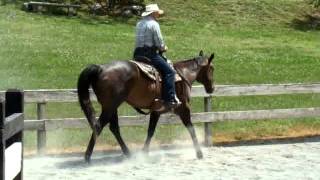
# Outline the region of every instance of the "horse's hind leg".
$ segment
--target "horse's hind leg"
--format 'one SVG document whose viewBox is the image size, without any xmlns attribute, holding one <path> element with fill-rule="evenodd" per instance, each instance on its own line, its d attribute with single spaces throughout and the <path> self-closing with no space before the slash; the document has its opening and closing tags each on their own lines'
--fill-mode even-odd
<svg viewBox="0 0 320 180">
<path fill-rule="evenodd" d="M 99 132 L 95 133 L 94 131 L 91 136 L 91 138 L 88 145 L 87 149 L 85 153 L 85 161 L 88 163 L 90 163 L 91 159 L 91 157 L 93 150 L 94 146 L 96 142 L 97 136 L 101 133 Z"/>
<path fill-rule="evenodd" d="M 156 112 L 153 111 L 152 113 L 151 111 L 149 125 L 148 129 L 148 133 L 147 138 L 144 145 L 143 150 L 143 151 L 147 152 L 149 151 L 149 147 L 152 136 L 154 135 L 155 129 L 157 125 L 158 119 L 159 121 L 160 114 Z"/>
<path fill-rule="evenodd" d="M 121 148 L 123 153 L 127 156 L 130 157 L 130 152 L 128 148 L 124 142 L 121 136 L 120 131 L 119 125 L 118 122 L 118 117 L 117 110 L 115 110 L 112 114 L 112 116 L 110 120 L 110 127 L 109 127 L 111 131 L 117 140 Z"/>
<path fill-rule="evenodd" d="M 197 154 L 197 158 L 200 159 L 204 158 L 198 142 L 195 132 L 195 130 L 191 121 L 191 119 L 190 108 L 186 106 L 188 105 L 182 105 L 184 106 L 180 106 L 180 108 L 178 108 L 176 112 L 180 117 L 184 125 L 185 125 L 189 132 L 193 141 L 193 144 Z"/>
<path fill-rule="evenodd" d="M 102 112 L 96 124 L 95 125 L 96 131 L 93 132 L 91 136 L 91 138 L 88 145 L 85 155 L 85 161 L 88 163 L 90 163 L 91 157 L 93 150 L 94 147 L 96 142 L 97 137 L 101 134 L 101 130 L 102 131 L 104 127 L 108 122 L 107 114 L 103 112 Z"/>
</svg>

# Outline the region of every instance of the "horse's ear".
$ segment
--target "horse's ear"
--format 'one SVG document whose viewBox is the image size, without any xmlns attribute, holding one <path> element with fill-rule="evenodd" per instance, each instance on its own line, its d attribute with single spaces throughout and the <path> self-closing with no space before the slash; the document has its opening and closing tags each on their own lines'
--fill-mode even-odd
<svg viewBox="0 0 320 180">
<path fill-rule="evenodd" d="M 208 64 L 209 64 L 213 61 L 214 57 L 214 53 L 213 52 L 209 58 Z"/>
<path fill-rule="evenodd" d="M 203 56 L 204 55 L 202 49 L 199 53 L 199 56 Z"/>
</svg>

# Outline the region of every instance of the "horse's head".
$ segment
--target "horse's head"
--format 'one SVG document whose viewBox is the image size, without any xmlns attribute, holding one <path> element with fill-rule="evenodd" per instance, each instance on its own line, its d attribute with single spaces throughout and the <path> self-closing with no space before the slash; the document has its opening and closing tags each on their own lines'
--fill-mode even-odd
<svg viewBox="0 0 320 180">
<path fill-rule="evenodd" d="M 200 70 L 196 78 L 197 81 L 203 84 L 207 93 L 213 93 L 214 89 L 214 73 L 213 75 L 214 69 L 213 62 L 214 54 L 212 53 L 210 57 L 204 56 L 203 51 L 200 51 L 199 55 L 196 59 L 197 63 L 200 68 Z"/>
</svg>

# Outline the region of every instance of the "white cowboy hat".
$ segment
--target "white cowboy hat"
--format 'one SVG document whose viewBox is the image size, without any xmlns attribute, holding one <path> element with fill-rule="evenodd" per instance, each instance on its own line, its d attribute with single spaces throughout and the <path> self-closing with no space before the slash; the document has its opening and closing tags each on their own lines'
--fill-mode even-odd
<svg viewBox="0 0 320 180">
<path fill-rule="evenodd" d="M 146 6 L 145 11 L 146 12 L 143 12 L 141 16 L 147 16 L 154 12 L 158 12 L 160 15 L 164 13 L 164 11 L 160 9 L 159 8 L 157 4 L 150 4 Z"/>
</svg>

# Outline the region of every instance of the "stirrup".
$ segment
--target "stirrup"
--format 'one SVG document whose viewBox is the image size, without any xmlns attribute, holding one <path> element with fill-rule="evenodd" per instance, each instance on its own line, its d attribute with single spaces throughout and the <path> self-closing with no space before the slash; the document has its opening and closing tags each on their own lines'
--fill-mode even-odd
<svg viewBox="0 0 320 180">
<path fill-rule="evenodd" d="M 177 104 L 179 105 L 183 104 L 182 103 L 179 99 L 175 93 L 175 97 L 174 97 Z"/>
<path fill-rule="evenodd" d="M 155 99 L 152 105 L 151 110 L 159 112 L 165 112 L 174 110 L 176 108 L 182 104 L 180 100 L 177 97 L 177 101 L 171 102 L 167 103 L 165 102 L 161 99 Z"/>
<path fill-rule="evenodd" d="M 157 98 L 156 100 L 155 98 L 152 104 L 151 110 L 159 112 L 161 112 L 165 110 L 164 101 L 160 99 Z"/>
<path fill-rule="evenodd" d="M 176 102 L 172 101 L 174 102 L 167 102 L 164 104 L 165 108 L 165 109 L 169 110 L 173 110 L 179 106 L 180 104 Z"/>
</svg>

